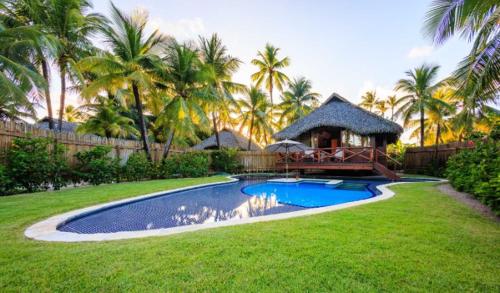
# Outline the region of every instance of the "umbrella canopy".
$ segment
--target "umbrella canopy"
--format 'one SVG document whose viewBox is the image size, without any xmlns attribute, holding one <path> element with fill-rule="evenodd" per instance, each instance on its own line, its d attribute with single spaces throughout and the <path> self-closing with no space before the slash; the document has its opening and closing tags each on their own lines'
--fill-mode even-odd
<svg viewBox="0 0 500 293">
<path fill-rule="evenodd" d="M 281 141 L 271 144 L 266 147 L 266 151 L 271 152 L 281 153 L 296 152 L 303 152 L 309 149 L 310 148 L 302 143 L 295 141 L 286 139 L 286 140 Z"/>
</svg>

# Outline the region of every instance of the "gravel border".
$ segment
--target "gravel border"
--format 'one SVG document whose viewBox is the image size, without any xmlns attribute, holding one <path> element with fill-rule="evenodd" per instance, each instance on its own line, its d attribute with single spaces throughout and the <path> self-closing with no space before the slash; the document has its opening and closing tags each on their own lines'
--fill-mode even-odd
<svg viewBox="0 0 500 293">
<path fill-rule="evenodd" d="M 500 224 L 500 217 L 495 215 L 491 208 L 485 205 L 471 195 L 467 193 L 457 191 L 448 183 L 444 183 L 446 184 L 441 184 L 437 186 L 438 190 L 447 195 L 452 197 L 461 202 L 465 204 L 474 210 L 478 211 L 482 215 L 495 221 Z"/>
</svg>

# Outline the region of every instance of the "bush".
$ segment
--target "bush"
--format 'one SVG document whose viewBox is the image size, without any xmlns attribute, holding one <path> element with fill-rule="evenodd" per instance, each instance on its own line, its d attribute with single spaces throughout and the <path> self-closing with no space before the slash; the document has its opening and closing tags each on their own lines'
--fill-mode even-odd
<svg viewBox="0 0 500 293">
<path fill-rule="evenodd" d="M 67 165 L 64 156 L 64 147 L 59 144 L 53 144 L 49 139 L 43 138 L 18 138 L 14 140 L 13 145 L 9 150 L 7 154 L 7 172 L 14 188 L 21 188 L 25 189 L 29 192 L 33 192 L 42 189 L 46 189 L 51 185 L 56 189 L 58 189 L 66 184 Z"/>
<path fill-rule="evenodd" d="M 233 173 L 237 173 L 241 171 L 244 166 L 237 161 L 237 156 L 238 150 L 234 148 L 227 148 L 225 149 L 218 150 L 211 153 L 212 165 L 212 169 L 216 171 L 222 172 Z"/>
<path fill-rule="evenodd" d="M 154 177 L 153 165 L 147 158 L 144 152 L 136 152 L 131 155 L 128 159 L 126 164 L 123 169 L 123 174 L 128 181 L 137 181 L 147 179 Z"/>
<path fill-rule="evenodd" d="M 7 170 L 5 166 L 4 165 L 0 165 L 0 195 L 5 195 L 9 193 L 11 186 L 11 181 L 7 173 Z"/>
<path fill-rule="evenodd" d="M 464 191 L 472 194 L 482 202 L 491 207 L 495 213 L 500 214 L 500 143 L 493 136 L 486 140 L 475 140 L 475 149 L 463 150 L 450 158 L 447 163 L 446 175 L 453 187 L 460 191 Z"/>
<path fill-rule="evenodd" d="M 118 159 L 113 159 L 108 155 L 112 148 L 108 146 L 97 146 L 90 150 L 78 152 L 75 156 L 77 158 L 78 162 L 75 173 L 78 180 L 82 180 L 91 184 L 96 185 L 107 183 L 111 183 L 114 181 L 119 181 L 119 171 L 120 167 Z"/>
<path fill-rule="evenodd" d="M 164 161 L 161 167 L 161 172 L 162 176 L 166 178 L 171 177 L 202 177 L 208 175 L 209 165 L 209 161 L 208 154 L 200 152 L 190 152 L 186 153 L 174 155 L 165 160 Z"/>
</svg>

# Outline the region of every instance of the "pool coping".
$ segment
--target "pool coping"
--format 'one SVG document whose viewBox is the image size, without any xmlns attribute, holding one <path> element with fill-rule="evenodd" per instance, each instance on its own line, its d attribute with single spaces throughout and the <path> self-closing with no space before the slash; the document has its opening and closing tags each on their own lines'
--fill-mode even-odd
<svg viewBox="0 0 500 293">
<path fill-rule="evenodd" d="M 139 238 L 155 236 L 164 236 L 206 229 L 279 220 L 312 215 L 344 209 L 389 199 L 393 197 L 395 193 L 388 188 L 393 185 L 419 182 L 396 182 L 376 186 L 382 194 L 367 199 L 351 202 L 330 206 L 315 208 L 310 208 L 302 210 L 284 213 L 238 219 L 227 220 L 218 222 L 199 224 L 149 230 L 131 231 L 126 231 L 106 233 L 81 234 L 56 230 L 60 225 L 83 214 L 91 213 L 97 210 L 140 200 L 187 190 L 204 187 L 233 183 L 239 180 L 233 176 L 228 176 L 229 181 L 194 185 L 170 190 L 157 192 L 109 202 L 75 210 L 54 216 L 42 221 L 36 223 L 29 227 L 24 231 L 24 235 L 28 238 L 36 240 L 54 242 L 92 242 Z M 433 182 L 447 182 L 447 180 L 441 179 Z"/>
</svg>

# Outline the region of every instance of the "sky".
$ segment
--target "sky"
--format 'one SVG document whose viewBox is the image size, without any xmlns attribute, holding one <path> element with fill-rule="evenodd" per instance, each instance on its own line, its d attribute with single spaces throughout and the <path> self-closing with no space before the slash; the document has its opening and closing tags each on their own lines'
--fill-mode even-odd
<svg viewBox="0 0 500 293">
<path fill-rule="evenodd" d="M 128 14 L 137 8 L 149 12 L 151 29 L 155 28 L 182 41 L 197 40 L 199 35 L 209 36 L 213 33 L 218 33 L 231 54 L 244 62 L 233 78 L 236 82 L 251 84 L 250 75 L 257 70 L 250 62 L 267 42 L 279 48 L 282 57 L 289 56 L 292 64 L 284 71 L 291 78 L 303 76 L 312 81 L 313 90 L 321 94 L 324 101 L 333 91 L 355 103 L 359 102 L 363 92 L 375 89 L 380 99 L 390 95 L 397 80 L 405 77 L 405 71 L 425 63 L 440 64 L 439 79 L 448 76 L 470 49 L 470 44 L 462 40 L 454 39 L 439 47 L 433 46 L 432 41 L 424 36 L 421 28 L 431 0 L 354 0 L 350 1 L 330 0 L 307 1 L 303 0 L 231 0 L 115 0 L 115 5 Z M 108 16 L 110 11 L 110 2 L 106 0 L 94 0 L 94 10 Z M 54 108 L 58 109 L 58 81 L 54 80 L 52 89 Z M 67 101 L 71 104 L 79 104 L 79 99 L 73 92 Z"/>
</svg>

